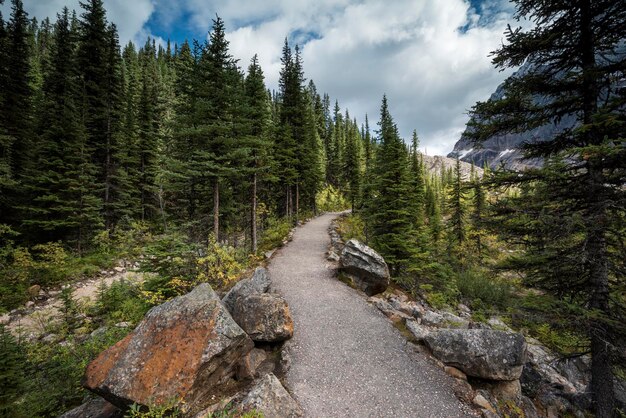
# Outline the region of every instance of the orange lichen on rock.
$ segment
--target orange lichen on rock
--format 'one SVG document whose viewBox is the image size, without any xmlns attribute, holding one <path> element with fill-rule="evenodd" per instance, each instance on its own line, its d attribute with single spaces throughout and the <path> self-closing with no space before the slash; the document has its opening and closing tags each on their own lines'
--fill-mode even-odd
<svg viewBox="0 0 626 418">
<path fill-rule="evenodd" d="M 145 405 L 157 405 L 179 401 L 185 410 L 201 408 L 211 403 L 211 394 L 218 394 L 235 374 L 238 360 L 249 352 L 253 347 L 252 341 L 230 316 L 208 284 L 202 284 L 191 292 L 152 309 L 134 331 L 123 340 L 102 353 L 89 365 L 83 383 L 85 387 L 122 408 L 134 403 Z"/>
</svg>

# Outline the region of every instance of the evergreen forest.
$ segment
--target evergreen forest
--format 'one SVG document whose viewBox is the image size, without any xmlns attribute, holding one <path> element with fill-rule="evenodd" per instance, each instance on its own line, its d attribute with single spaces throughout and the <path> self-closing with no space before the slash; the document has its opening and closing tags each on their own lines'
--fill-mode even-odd
<svg viewBox="0 0 626 418">
<path fill-rule="evenodd" d="M 591 353 L 593 410 L 598 417 L 610 417 L 616 411 L 613 380 L 626 378 L 626 94 L 616 81 L 626 79 L 626 3 L 615 0 L 579 0 L 575 2 L 514 0 L 518 16 L 535 22 L 533 31 L 508 27 L 505 42 L 492 56 L 499 70 L 532 62 L 532 70 L 505 83 L 505 100 L 479 102 L 471 109 L 469 127 L 477 145 L 497 133 L 527 131 L 573 113 L 579 122 L 574 128 L 523 149 L 528 157 L 543 159 L 544 166 L 521 172 L 475 167 L 463 170 L 460 160 L 432 171 L 419 148 L 418 125 L 411 138 L 402 138 L 389 108 L 394 98 L 382 96 L 379 115 L 355 115 L 307 78 L 301 48 L 284 38 L 278 91 L 268 89 L 257 55 L 243 63 L 232 57 L 224 21 L 219 16 L 207 23 L 208 39 L 163 45 L 149 38 L 144 45 L 120 45 L 117 27 L 109 20 L 102 0 L 83 0 L 80 10 L 61 9 L 56 17 L 39 21 L 28 17 L 21 0 L 11 0 L 11 15 L 0 17 L 0 314 L 12 311 L 33 300 L 33 290 L 59 289 L 63 302 L 64 322 L 54 333 L 73 343 L 61 345 L 15 337 L 0 325 L 0 417 L 53 417 L 80 404 L 86 395 L 79 382 L 87 362 L 131 331 L 111 326 L 95 339 L 83 339 L 103 324 L 137 323 L 151 307 L 184 293 L 203 281 L 222 291 L 263 261 L 265 253 L 279 247 L 294 227 L 323 212 L 351 211 L 337 221 L 343 239 L 358 239 L 382 254 L 389 266 L 394 286 L 421 296 L 437 309 L 467 305 L 478 323 L 498 312 L 509 326 L 537 339 L 567 359 Z M 121 260 L 135 261 L 150 278 L 140 284 L 122 282 L 99 290 L 97 303 L 87 306 L 74 301 L 68 285 L 111 269 Z M 547 97 L 541 105 L 531 98 Z"/>
</svg>

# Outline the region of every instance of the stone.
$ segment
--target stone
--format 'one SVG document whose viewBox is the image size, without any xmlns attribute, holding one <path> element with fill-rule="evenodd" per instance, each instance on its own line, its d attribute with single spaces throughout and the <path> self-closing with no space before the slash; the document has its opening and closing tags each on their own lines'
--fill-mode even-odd
<svg viewBox="0 0 626 418">
<path fill-rule="evenodd" d="M 473 403 L 479 407 L 487 410 L 495 414 L 496 412 L 493 406 L 482 393 L 478 392 L 475 396 L 473 400 Z"/>
<path fill-rule="evenodd" d="M 388 267 L 383 258 L 372 249 L 356 240 L 352 239 L 346 243 L 341 254 L 340 263 L 340 269 L 353 280 L 355 285 L 369 296 L 384 292 L 389 285 L 390 276 Z"/>
<path fill-rule="evenodd" d="M 124 321 L 126 322 L 120 322 L 115 324 L 114 326 L 117 328 L 128 328 L 132 327 L 132 323 L 130 322 Z"/>
<path fill-rule="evenodd" d="M 34 307 L 35 305 L 36 304 L 32 301 L 28 301 L 27 303 L 26 301 L 25 308 L 29 309 Z"/>
<path fill-rule="evenodd" d="M 276 376 L 272 374 L 267 374 L 257 382 L 247 395 L 243 398 L 239 405 L 242 410 L 247 411 L 254 410 L 261 413 L 264 418 L 288 418 L 303 417 L 303 412 L 301 408 L 282 385 Z"/>
<path fill-rule="evenodd" d="M 225 307 L 232 313 L 238 299 L 242 298 L 255 293 L 264 293 L 268 292 L 271 285 L 271 280 L 266 269 L 262 267 L 258 267 L 251 278 L 239 281 L 234 287 L 230 289 L 228 293 L 223 297 L 222 301 Z"/>
<path fill-rule="evenodd" d="M 539 416 L 536 408 L 532 401 L 532 400 L 525 396 L 521 396 L 520 403 L 519 401 L 519 406 L 522 410 L 524 414 L 524 418 L 539 418 Z"/>
<path fill-rule="evenodd" d="M 270 259 L 272 257 L 275 252 L 275 250 L 271 250 L 266 252 L 265 251 L 264 256 L 266 259 Z"/>
<path fill-rule="evenodd" d="M 49 333 L 49 334 L 44 335 L 41 339 L 42 342 L 48 344 L 52 344 L 58 341 L 59 340 L 59 336 L 58 335 L 53 333 Z"/>
<path fill-rule="evenodd" d="M 95 397 L 81 405 L 61 415 L 59 418 L 122 418 L 124 415 L 120 409 L 100 397 Z"/>
<path fill-rule="evenodd" d="M 499 318 L 495 317 L 491 317 L 487 322 L 491 327 L 492 329 L 504 331 L 513 332 L 511 328 Z"/>
<path fill-rule="evenodd" d="M 439 326 L 443 324 L 445 320 L 443 316 L 438 313 L 433 311 L 425 310 L 421 315 L 421 321 L 423 325 L 430 326 Z"/>
<path fill-rule="evenodd" d="M 448 366 L 444 366 L 444 371 L 449 375 L 457 379 L 463 380 L 467 380 L 467 375 L 460 370 L 454 367 Z"/>
<path fill-rule="evenodd" d="M 519 379 L 514 381 L 500 381 L 494 384 L 492 388 L 492 392 L 498 399 L 503 400 L 511 400 L 517 402 L 521 399 L 522 391 Z"/>
<path fill-rule="evenodd" d="M 106 326 L 102 326 L 91 332 L 90 336 L 91 338 L 95 338 L 105 334 L 108 330 L 108 327 Z"/>
<path fill-rule="evenodd" d="M 28 289 L 28 294 L 31 299 L 35 299 L 35 298 L 39 297 L 39 296 L 41 292 L 41 286 L 36 284 L 31 286 Z"/>
<path fill-rule="evenodd" d="M 262 364 L 267 360 L 267 355 L 265 351 L 260 349 L 255 348 L 247 354 L 241 360 L 237 370 L 237 380 L 253 379 L 259 376 L 259 369 Z"/>
<path fill-rule="evenodd" d="M 554 368 L 564 377 L 570 382 L 579 390 L 584 390 L 590 384 L 591 370 L 591 355 L 585 355 L 581 356 L 563 359 L 559 359 L 554 362 Z"/>
<path fill-rule="evenodd" d="M 500 331 L 488 330 L 451 330 L 445 329 L 430 333 L 424 339 L 426 344 L 431 350 L 436 358 L 448 365 L 456 367 L 470 376 L 493 380 L 517 380 L 521 375 L 526 356 L 526 343 L 522 335 Z"/>
<path fill-rule="evenodd" d="M 204 409 L 223 393 L 230 390 L 239 360 L 253 348 L 253 342 L 231 317 L 209 284 L 203 283 L 188 293 L 151 309 L 133 332 L 119 342 L 102 353 L 89 364 L 82 382 L 84 387 L 123 409 L 134 403 L 145 406 L 162 404 L 177 399 L 177 405 L 187 416 Z"/>
<path fill-rule="evenodd" d="M 447 312 L 442 312 L 441 315 L 443 318 L 443 324 L 448 328 L 469 328 L 469 321 L 451 313 Z"/>
<path fill-rule="evenodd" d="M 292 319 L 288 305 L 284 298 L 279 295 L 266 293 L 252 294 L 243 298 L 238 300 L 232 312 L 232 317 L 243 330 L 256 342 L 278 342 L 286 340 L 292 337 L 294 329 L 293 319 Z"/>
<path fill-rule="evenodd" d="M 429 335 L 430 331 L 427 327 L 421 325 L 416 321 L 406 321 L 405 325 L 407 328 L 419 343 L 423 343 L 425 338 Z"/>
<path fill-rule="evenodd" d="M 123 273 L 127 270 L 123 267 L 117 266 L 119 267 L 115 267 L 114 270 L 117 273 Z"/>
<path fill-rule="evenodd" d="M 327 258 L 327 260 L 334 262 L 338 262 L 340 259 L 339 255 L 337 255 L 333 250 L 329 251 Z"/>
</svg>

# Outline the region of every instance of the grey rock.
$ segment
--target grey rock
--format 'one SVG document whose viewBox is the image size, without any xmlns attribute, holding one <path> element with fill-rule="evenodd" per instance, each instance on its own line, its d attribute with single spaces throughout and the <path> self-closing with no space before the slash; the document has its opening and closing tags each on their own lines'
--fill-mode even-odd
<svg viewBox="0 0 626 418">
<path fill-rule="evenodd" d="M 451 313 L 447 312 L 442 312 L 441 315 L 444 320 L 444 325 L 448 328 L 469 328 L 469 321 L 465 319 Z"/>
<path fill-rule="evenodd" d="M 106 326 L 102 326 L 91 332 L 90 337 L 93 338 L 98 337 L 105 334 L 108 330 L 108 327 Z"/>
<path fill-rule="evenodd" d="M 253 379 L 259 377 L 260 369 L 262 365 L 267 359 L 267 355 L 265 351 L 260 349 L 254 348 L 245 356 L 241 359 L 237 372 L 237 380 Z"/>
<path fill-rule="evenodd" d="M 491 317 L 487 322 L 492 328 L 493 329 L 504 331 L 513 332 L 510 327 L 499 318 L 495 317 Z"/>
<path fill-rule="evenodd" d="M 521 396 L 521 401 L 520 399 L 519 405 L 522 410 L 524 413 L 524 417 L 527 418 L 539 418 L 539 416 L 536 408 L 531 399 L 525 396 Z"/>
<path fill-rule="evenodd" d="M 341 254 L 341 270 L 351 278 L 357 287 L 364 291 L 369 296 L 384 292 L 389 284 L 390 276 L 388 267 L 383 258 L 372 249 L 356 240 L 352 239 L 345 246 Z"/>
<path fill-rule="evenodd" d="M 73 409 L 61 415 L 59 418 L 122 418 L 124 415 L 121 410 L 114 406 L 114 405 L 99 397 L 96 397 Z"/>
<path fill-rule="evenodd" d="M 232 317 L 237 323 L 254 341 L 261 342 L 279 342 L 291 338 L 293 334 L 294 326 L 287 302 L 280 295 L 265 293 L 256 293 L 238 299 L 232 312 Z"/>
<path fill-rule="evenodd" d="M 239 281 L 223 298 L 222 301 L 225 307 L 231 312 L 232 312 L 238 299 L 257 293 L 267 293 L 271 285 L 271 280 L 266 269 L 262 267 L 258 267 L 251 278 Z"/>
<path fill-rule="evenodd" d="M 51 344 L 56 342 L 59 338 L 58 334 L 50 333 L 45 335 L 41 338 L 42 343 Z"/>
<path fill-rule="evenodd" d="M 431 333 L 430 329 L 424 326 L 422 326 L 416 321 L 406 321 L 405 324 L 407 328 L 416 339 L 419 342 L 423 342 L 426 337 Z"/>
<path fill-rule="evenodd" d="M 114 326 L 117 328 L 128 328 L 132 327 L 132 323 L 130 322 L 124 321 L 126 322 L 120 322 L 115 324 Z"/>
<path fill-rule="evenodd" d="M 494 380 L 517 380 L 521 375 L 526 356 L 526 343 L 523 336 L 519 334 L 490 330 L 440 330 L 425 337 L 425 343 L 432 351 L 434 356 L 444 363 L 458 368 L 470 376 Z"/>
<path fill-rule="evenodd" d="M 554 367 L 557 371 L 577 388 L 582 391 L 590 383 L 591 371 L 591 358 L 588 354 L 583 356 L 565 359 L 559 359 L 554 362 Z"/>
<path fill-rule="evenodd" d="M 218 396 L 227 388 L 235 375 L 239 360 L 254 347 L 253 342 L 232 318 L 210 286 L 206 283 L 198 286 L 188 294 L 175 298 L 150 310 L 135 330 L 122 340 L 102 353 L 88 366 L 82 383 L 84 387 L 123 409 L 134 403 L 145 405 L 177 399 L 179 407 L 185 415 L 191 415 L 204 409 L 212 402 L 212 397 Z"/>
<path fill-rule="evenodd" d="M 445 319 L 444 319 L 443 315 L 433 311 L 425 310 L 421 315 L 421 321 L 423 325 L 430 326 L 436 326 L 434 327 L 440 326 L 444 323 Z"/>
<path fill-rule="evenodd" d="M 288 418 L 303 417 L 303 412 L 301 408 L 282 385 L 275 375 L 271 374 L 267 374 L 255 384 L 255 385 L 239 404 L 240 408 L 245 411 L 251 410 L 255 410 L 263 414 L 264 418 Z"/>
</svg>

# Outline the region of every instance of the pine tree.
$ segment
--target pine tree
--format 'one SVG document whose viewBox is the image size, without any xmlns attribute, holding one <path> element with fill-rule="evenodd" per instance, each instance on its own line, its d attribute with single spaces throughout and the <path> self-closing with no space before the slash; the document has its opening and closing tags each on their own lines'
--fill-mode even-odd
<svg viewBox="0 0 626 418">
<path fill-rule="evenodd" d="M 613 345 L 623 329 L 613 325 L 622 323 L 624 316 L 623 298 L 612 296 L 625 283 L 619 267 L 625 256 L 621 239 L 616 237 L 615 231 L 623 231 L 624 205 L 624 185 L 626 181 L 624 135 L 624 109 L 626 98 L 614 92 L 616 71 L 623 75 L 626 58 L 619 50 L 626 36 L 626 2 L 614 0 L 564 2 L 531 0 L 515 0 L 518 18 L 529 19 L 537 24 L 531 29 L 509 28 L 506 33 L 508 42 L 494 53 L 494 63 L 498 68 L 516 67 L 526 62 L 530 71 L 508 79 L 504 86 L 506 96 L 502 100 L 479 103 L 473 108 L 471 123 L 475 140 L 480 142 L 494 134 L 525 131 L 544 124 L 555 123 L 568 114 L 576 117 L 577 125 L 541 142 L 526 144 L 526 157 L 541 157 L 547 159 L 544 168 L 518 176 L 504 176 L 508 184 L 532 183 L 536 186 L 529 189 L 535 198 L 510 201 L 514 206 L 521 205 L 516 212 L 539 217 L 547 224 L 558 218 L 564 227 L 529 229 L 520 231 L 547 245 L 531 247 L 525 270 L 532 272 L 538 285 L 562 297 L 569 297 L 592 312 L 589 317 L 576 319 L 577 323 L 586 323 L 592 355 L 591 389 L 596 417 L 613 416 L 614 400 L 612 365 Z M 573 266 L 566 265 L 576 257 Z"/>
<path fill-rule="evenodd" d="M 407 150 L 399 136 L 397 128 L 389 111 L 386 95 L 384 96 L 381 107 L 381 115 L 378 132 L 380 145 L 377 156 L 375 171 L 375 197 L 368 219 L 371 223 L 372 241 L 375 247 L 385 258 L 394 274 L 399 274 L 402 268 L 410 259 L 413 249 L 413 222 L 410 209 L 410 195 Z"/>
<path fill-rule="evenodd" d="M 22 173 L 27 169 L 31 162 L 31 152 L 33 143 L 32 132 L 32 109 L 31 64 L 30 59 L 31 49 L 29 43 L 29 21 L 21 0 L 12 0 L 12 12 L 7 27 L 6 50 L 6 84 L 4 88 L 4 100 L 2 112 L 3 122 L 6 133 L 11 139 L 11 148 L 9 154 L 11 165 L 11 172 L 14 178 L 19 180 Z"/>
<path fill-rule="evenodd" d="M 95 177 L 96 169 L 91 160 L 91 156 L 86 150 L 86 133 L 81 121 L 78 105 L 81 98 L 76 61 L 76 35 L 70 28 L 69 12 L 66 7 L 55 24 L 55 40 L 51 53 L 50 70 L 43 86 L 44 95 L 41 122 L 41 132 L 36 150 L 36 164 L 30 168 L 26 182 L 29 194 L 34 197 L 32 203 L 25 209 L 24 225 L 31 229 L 35 240 L 64 240 L 75 243 L 76 249 L 80 252 L 92 229 L 100 225 L 100 215 L 101 201 L 98 197 Z"/>
<path fill-rule="evenodd" d="M 258 225 L 257 214 L 259 185 L 261 181 L 270 179 L 271 157 L 270 152 L 271 142 L 269 138 L 271 119 L 269 102 L 265 87 L 263 72 L 255 55 L 252 59 L 245 82 L 245 90 L 247 101 L 247 110 L 246 115 L 249 125 L 249 139 L 246 144 L 250 149 L 250 174 L 251 178 L 250 205 L 250 219 L 251 251 L 256 254 L 258 247 L 258 240 L 257 233 Z"/>
<path fill-rule="evenodd" d="M 466 237 L 466 230 L 467 216 L 465 206 L 466 190 L 464 186 L 460 165 L 460 161 L 457 157 L 455 164 L 454 175 L 451 186 L 451 190 L 449 204 L 450 216 L 449 226 L 451 234 L 451 239 L 454 246 L 459 249 L 465 241 Z"/>
</svg>

